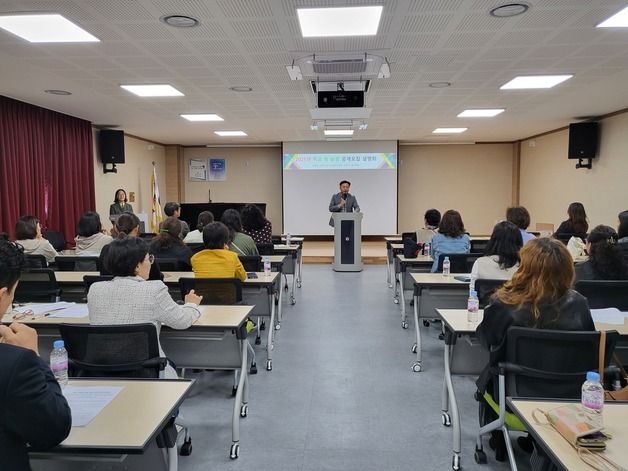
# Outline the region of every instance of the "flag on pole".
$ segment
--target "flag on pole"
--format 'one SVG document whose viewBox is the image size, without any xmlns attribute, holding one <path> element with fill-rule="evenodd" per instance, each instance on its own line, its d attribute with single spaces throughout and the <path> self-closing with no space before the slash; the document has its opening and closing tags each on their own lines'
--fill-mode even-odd
<svg viewBox="0 0 628 471">
<path fill-rule="evenodd" d="M 152 233 L 158 233 L 160 224 L 163 220 L 161 204 L 156 173 L 155 163 L 153 161 L 153 172 L 151 178 L 152 202 L 152 210 L 151 221 L 150 225 Z"/>
</svg>

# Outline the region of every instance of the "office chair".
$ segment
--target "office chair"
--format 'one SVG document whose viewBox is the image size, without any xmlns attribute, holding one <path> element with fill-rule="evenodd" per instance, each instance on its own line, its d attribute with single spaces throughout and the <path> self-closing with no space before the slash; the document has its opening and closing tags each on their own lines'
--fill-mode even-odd
<svg viewBox="0 0 628 471">
<path fill-rule="evenodd" d="M 507 280 L 487 279 L 476 279 L 475 282 L 475 290 L 478 296 L 480 309 L 484 309 L 490 303 L 490 299 L 497 289 L 501 287 L 505 282 Z"/>
<path fill-rule="evenodd" d="M 256 246 L 260 255 L 274 255 L 274 246 L 271 242 L 270 244 L 266 243 L 267 244 L 256 244 Z"/>
<path fill-rule="evenodd" d="M 55 258 L 55 264 L 57 268 L 57 271 L 99 271 L 99 256 L 78 256 L 62 255 Z"/>
<path fill-rule="evenodd" d="M 23 303 L 26 302 L 58 302 L 60 297 L 61 291 L 56 279 L 54 271 L 48 268 L 41 268 L 39 269 L 28 269 L 22 272 L 20 276 L 20 280 L 15 291 L 15 301 Z"/>
<path fill-rule="evenodd" d="M 48 268 L 48 264 L 46 258 L 42 255 L 29 254 L 25 254 L 24 256 L 25 268 L 29 269 L 36 268 Z"/>
<path fill-rule="evenodd" d="M 624 242 L 622 243 L 618 243 L 617 245 L 620 249 L 622 252 L 624 256 L 624 258 L 628 263 L 628 242 Z"/>
<path fill-rule="evenodd" d="M 114 278 L 113 275 L 84 275 L 83 279 L 85 291 L 85 301 L 86 299 L 91 285 L 97 282 L 108 281 L 112 280 Z"/>
<path fill-rule="evenodd" d="M 599 332 L 566 331 L 512 327 L 507 330 L 504 346 L 504 360 L 492 369 L 498 376 L 498 381 L 493 390 L 485 392 L 483 407 L 491 407 L 498 415 L 497 419 L 481 427 L 478 433 L 475 454 L 475 461 L 480 464 L 487 463 L 486 455 L 483 450 L 482 436 L 493 431 L 501 430 L 505 440 L 507 453 L 512 471 L 517 469 L 508 430 L 512 429 L 522 431 L 526 430 L 522 423 L 512 414 L 506 411 L 506 397 L 579 399 L 581 395 L 581 388 L 587 372 L 598 369 L 599 344 L 600 336 Z M 611 355 L 620 335 L 615 331 L 607 332 L 604 366 L 608 366 Z M 497 405 L 493 397 L 498 397 Z"/>
<path fill-rule="evenodd" d="M 114 325 L 84 325 L 62 324 L 58 327 L 68 353 L 68 372 L 71 377 L 159 378 L 166 367 L 167 359 L 160 356 L 159 345 L 156 327 L 151 323 Z M 174 417 L 157 438 L 158 446 L 168 448 L 168 453 L 176 455 L 176 433 Z M 191 438 L 188 429 L 184 426 L 184 443 L 181 449 L 181 455 L 190 455 L 192 448 Z"/>
<path fill-rule="evenodd" d="M 622 311 L 628 311 L 628 280 L 582 280 L 575 283 L 575 290 L 587 298 L 590 309 L 614 307 Z"/>
<path fill-rule="evenodd" d="M 442 266 L 445 257 L 449 257 L 450 263 L 450 269 L 451 273 L 470 273 L 474 263 L 477 258 L 482 257 L 483 253 L 443 253 L 445 254 L 440 254 L 438 262 L 437 272 L 442 272 Z"/>
<path fill-rule="evenodd" d="M 195 254 L 205 249 L 205 247 L 203 243 L 187 243 L 186 245 L 190 248 L 193 254 Z"/>
<path fill-rule="evenodd" d="M 401 240 L 410 239 L 414 241 L 416 244 L 417 240 L 417 233 L 415 232 L 403 232 L 401 235 Z"/>
<path fill-rule="evenodd" d="M 259 272 L 263 271 L 263 267 L 262 260 L 261 256 L 247 256 L 239 255 L 239 258 L 246 272 Z"/>
<path fill-rule="evenodd" d="M 470 252 L 473 253 L 484 253 L 484 252 L 489 241 L 485 240 L 471 239 L 470 244 Z"/>
<path fill-rule="evenodd" d="M 62 232 L 58 231 L 49 230 L 42 236 L 47 239 L 56 251 L 59 252 L 66 249 L 66 241 L 64 236 Z"/>
<path fill-rule="evenodd" d="M 177 259 L 173 258 L 169 258 L 163 257 L 165 258 L 155 256 L 155 260 L 158 264 L 160 271 L 190 271 L 191 269 L 190 265 Z"/>
</svg>

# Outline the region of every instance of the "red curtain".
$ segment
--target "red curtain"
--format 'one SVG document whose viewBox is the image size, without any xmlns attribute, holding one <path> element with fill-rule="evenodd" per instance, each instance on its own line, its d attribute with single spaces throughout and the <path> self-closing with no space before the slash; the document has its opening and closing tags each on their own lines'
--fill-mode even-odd
<svg viewBox="0 0 628 471">
<path fill-rule="evenodd" d="M 61 231 L 69 242 L 75 237 L 77 219 L 84 211 L 95 210 L 95 201 L 92 134 L 90 122 L 5 97 L 0 96 L 0 232 L 7 232 L 13 239 L 15 222 L 21 215 L 34 215 L 40 219 L 43 231 L 50 230 Z"/>
</svg>

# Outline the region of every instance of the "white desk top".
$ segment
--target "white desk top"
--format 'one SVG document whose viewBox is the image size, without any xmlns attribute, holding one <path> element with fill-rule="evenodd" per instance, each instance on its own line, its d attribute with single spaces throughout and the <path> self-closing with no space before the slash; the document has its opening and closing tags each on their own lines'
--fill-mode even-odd
<svg viewBox="0 0 628 471">
<path fill-rule="evenodd" d="M 70 434 L 57 448 L 57 450 L 83 448 L 93 451 L 98 449 L 109 450 L 116 449 L 141 451 L 146 447 L 164 421 L 169 418 L 172 412 L 187 394 L 192 384 L 190 380 L 88 380 L 70 379 L 69 386 L 123 386 L 123 390 L 117 395 L 108 406 L 85 427 L 72 427 Z"/>
<path fill-rule="evenodd" d="M 546 411 L 568 403 L 563 401 L 538 401 L 510 399 L 508 401 L 514 413 L 526 423 L 528 429 L 541 440 L 565 469 L 572 470 L 593 471 L 594 469 L 580 459 L 575 449 L 556 431 L 550 427 L 537 424 L 532 416 L 533 412 L 536 408 Z M 628 421 L 628 403 L 621 403 L 605 402 L 603 412 L 604 429 L 614 437 L 607 442 L 607 449 L 603 452 L 603 456 L 620 465 L 624 466 L 628 461 L 628 429 L 626 425 Z"/>
<path fill-rule="evenodd" d="M 94 276 L 99 276 L 99 272 L 60 271 L 55 273 L 56 280 L 60 283 L 83 283 L 83 277 L 87 275 Z M 268 277 L 262 272 L 257 272 L 258 278 L 247 279 L 242 283 L 245 285 L 266 285 L 275 281 L 279 273 L 277 272 L 272 272 Z M 180 277 L 194 277 L 194 272 L 163 272 L 164 276 L 164 283 L 177 283 Z M 281 256 L 282 260 L 286 256 Z"/>
<path fill-rule="evenodd" d="M 390 236 L 384 237 L 384 240 L 388 242 L 398 241 L 401 240 L 401 235 L 398 235 L 394 236 Z"/>
<path fill-rule="evenodd" d="M 300 245 L 296 244 L 287 245 L 285 244 L 275 244 L 274 246 L 274 250 L 281 251 L 297 251 L 301 249 Z"/>
<path fill-rule="evenodd" d="M 292 236 L 291 234 L 291 241 L 299 242 L 303 242 L 304 241 L 304 237 L 302 236 Z M 286 239 L 286 235 L 282 235 L 281 237 L 283 241 L 284 240 Z"/>
<path fill-rule="evenodd" d="M 429 264 L 433 263 L 433 260 L 431 256 L 423 255 L 418 255 L 417 257 L 413 258 L 407 258 L 402 255 L 404 254 L 397 254 L 396 257 L 398 258 L 400 262 L 407 263 L 425 264 Z"/>
<path fill-rule="evenodd" d="M 459 273 L 449 274 L 451 275 L 446 277 L 439 273 L 421 273 L 412 272 L 410 275 L 415 283 L 428 284 L 441 284 L 464 285 L 469 285 L 469 282 L 466 282 L 455 279 L 456 276 L 468 276 L 469 274 L 462 273 L 458 274 Z"/>
</svg>

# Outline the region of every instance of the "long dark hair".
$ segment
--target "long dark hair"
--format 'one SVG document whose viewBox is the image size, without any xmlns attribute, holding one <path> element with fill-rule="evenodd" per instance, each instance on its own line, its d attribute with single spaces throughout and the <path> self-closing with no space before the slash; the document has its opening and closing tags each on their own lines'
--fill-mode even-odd
<svg viewBox="0 0 628 471">
<path fill-rule="evenodd" d="M 126 203 L 128 202 L 127 198 L 127 194 L 125 190 L 121 188 L 120 188 L 118 189 L 117 189 L 114 195 L 114 203 L 119 203 L 117 197 L 119 192 L 121 191 L 123 192 L 125 196 L 124 203 Z"/>
<path fill-rule="evenodd" d="M 628 277 L 628 267 L 623 255 L 622 251 L 616 244 L 618 239 L 618 235 L 613 228 L 603 225 L 597 225 L 591 232 L 587 240 L 590 244 L 589 257 L 593 270 L 601 279 L 611 280 L 624 279 Z"/>
<path fill-rule="evenodd" d="M 77 227 L 77 234 L 82 237 L 89 237 L 97 233 L 101 232 L 102 228 L 100 217 L 97 212 L 90 211 L 83 214 L 80 218 Z"/>
<path fill-rule="evenodd" d="M 264 216 L 261 210 L 256 205 L 248 204 L 244 206 L 241 212 L 242 227 L 246 230 L 261 230 L 267 222 L 267 220 Z"/>
<path fill-rule="evenodd" d="M 30 215 L 21 216 L 17 222 L 15 228 L 16 240 L 22 240 L 35 239 L 37 236 L 37 224 L 39 224 L 39 221 L 37 217 Z"/>
<path fill-rule="evenodd" d="M 573 228 L 574 234 L 582 236 L 586 235 L 588 228 L 588 224 L 585 209 L 582 203 L 578 202 L 574 202 L 569 205 L 568 210 L 568 216 L 570 221 Z"/>
<path fill-rule="evenodd" d="M 487 244 L 485 251 L 486 256 L 498 255 L 498 263 L 501 269 L 508 269 L 519 263 L 520 259 L 519 252 L 523 244 L 521 232 L 515 224 L 507 221 L 503 221 L 495 225 L 490 239 Z"/>
<path fill-rule="evenodd" d="M 174 246 L 179 245 L 184 245 L 181 239 L 181 235 L 182 225 L 180 220 L 174 216 L 166 218 L 160 226 L 159 233 L 151 242 L 150 247 L 151 251 L 161 251 L 169 249 Z"/>
<path fill-rule="evenodd" d="M 461 216 L 459 212 L 454 210 L 447 210 L 443 215 L 438 228 L 439 233 L 449 237 L 456 238 L 461 237 L 465 232 L 465 228 Z"/>
<path fill-rule="evenodd" d="M 229 230 L 229 237 L 230 239 L 229 244 L 233 241 L 236 232 L 242 232 L 242 224 L 240 214 L 237 210 L 233 209 L 227 209 L 221 217 L 221 222 L 226 225 Z"/>
</svg>

